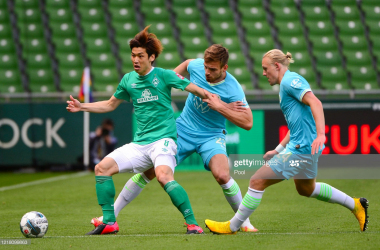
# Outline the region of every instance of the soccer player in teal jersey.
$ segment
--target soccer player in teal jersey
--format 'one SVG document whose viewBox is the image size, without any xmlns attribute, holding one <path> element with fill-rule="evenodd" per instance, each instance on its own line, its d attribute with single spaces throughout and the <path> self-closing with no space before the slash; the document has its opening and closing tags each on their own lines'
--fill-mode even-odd
<svg viewBox="0 0 380 250">
<path fill-rule="evenodd" d="M 208 100 L 202 101 L 203 100 L 190 92 L 184 109 L 180 116 L 176 121 L 178 133 L 178 164 L 195 152 L 201 156 L 206 170 L 211 171 L 215 179 L 221 187 L 226 199 L 234 211 L 236 212 L 242 200 L 241 192 L 238 185 L 229 173 L 229 167 L 226 149 L 225 140 L 226 129 L 225 125 L 226 119 L 247 130 L 250 130 L 252 126 L 252 113 L 246 101 L 245 95 L 239 83 L 232 75 L 227 72 L 228 64 L 228 50 L 221 45 L 215 44 L 206 49 L 204 55 L 204 59 L 190 59 L 180 64 L 174 71 L 181 75 L 185 75 L 190 74 L 190 78 L 191 82 L 208 91 L 216 95 L 210 95 Z M 115 202 L 115 216 L 142 191 L 144 186 L 154 177 L 154 172 L 152 169 L 132 177 L 127 183 Z M 241 230 L 247 232 L 257 232 L 248 219 L 241 225 Z M 93 218 L 92 223 L 96 226 L 101 220 L 101 218 Z M 139 178 L 144 180 L 144 185 L 138 182 Z M 234 111 L 234 104 L 236 108 Z"/>
<path fill-rule="evenodd" d="M 289 130 L 288 134 L 275 149 L 267 152 L 263 157 L 269 163 L 261 167 L 251 178 L 248 191 L 239 207 L 238 211 L 230 221 L 224 222 L 218 222 L 206 219 L 205 224 L 211 231 L 218 234 L 235 234 L 245 219 L 249 217 L 259 205 L 266 188 L 283 180 L 293 177 L 297 191 L 301 195 L 327 202 L 339 204 L 349 209 L 356 217 L 359 222 L 361 232 L 365 231 L 368 223 L 368 218 L 367 214 L 368 202 L 366 198 L 353 198 L 339 190 L 325 183 L 316 182 L 318 158 L 324 148 L 325 136 L 325 122 L 322 104 L 312 92 L 308 83 L 303 77 L 296 73 L 288 70 L 288 66 L 293 60 L 289 52 L 285 55 L 282 51 L 275 49 L 267 52 L 262 58 L 263 75 L 267 77 L 270 85 L 280 84 L 280 106 L 287 122 Z"/>
<path fill-rule="evenodd" d="M 112 175 L 123 172 L 142 172 L 153 167 L 158 181 L 170 197 L 173 203 L 183 215 L 186 221 L 188 234 L 199 234 L 204 232 L 195 219 L 187 193 L 174 179 L 173 175 L 176 164 L 175 156 L 177 152 L 177 133 L 173 110 L 171 106 L 171 88 L 175 88 L 188 91 L 202 98 L 206 98 L 207 92 L 171 70 L 152 67 L 154 61 L 163 50 L 161 43 L 154 34 L 147 32 L 148 26 L 130 41 L 131 57 L 134 67 L 134 71 L 125 75 L 120 82 L 115 93 L 109 100 L 91 103 L 82 103 L 70 96 L 67 109 L 70 112 L 86 111 L 96 113 L 105 113 L 115 110 L 124 100 L 133 102 L 138 128 L 132 143 L 127 144 L 115 150 L 104 158 L 100 163 L 95 166 L 96 191 L 99 204 L 103 211 L 103 222 L 87 235 L 116 233 L 119 229 L 114 212 L 114 202 L 115 190 Z M 138 179 L 137 182 L 143 185 L 144 179 Z"/>
</svg>

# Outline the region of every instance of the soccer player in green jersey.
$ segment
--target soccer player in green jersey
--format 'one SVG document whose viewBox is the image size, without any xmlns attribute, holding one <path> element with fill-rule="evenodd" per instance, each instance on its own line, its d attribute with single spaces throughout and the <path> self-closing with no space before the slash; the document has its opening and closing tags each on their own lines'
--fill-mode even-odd
<svg viewBox="0 0 380 250">
<path fill-rule="evenodd" d="M 112 175 L 124 172 L 134 172 L 139 173 L 154 167 L 156 176 L 158 181 L 171 198 L 172 202 L 185 217 L 188 234 L 200 234 L 204 232 L 195 219 L 187 193 L 174 179 L 173 175 L 176 164 L 177 144 L 177 133 L 173 110 L 171 106 L 171 89 L 175 88 L 188 91 L 203 99 L 207 99 L 206 94 L 210 94 L 205 90 L 200 88 L 185 78 L 171 70 L 153 67 L 152 64 L 163 50 L 161 43 L 155 35 L 147 32 L 149 25 L 129 42 L 134 71 L 125 75 L 120 82 L 115 93 L 109 100 L 90 103 L 81 103 L 71 96 L 66 109 L 70 112 L 83 111 L 97 113 L 104 113 L 114 111 L 124 100 L 133 102 L 138 127 L 132 143 L 127 144 L 115 150 L 104 158 L 100 163 L 95 166 L 96 192 L 99 204 L 103 211 L 103 222 L 87 235 L 117 233 L 119 229 L 114 213 L 114 205 L 115 189 Z M 138 181 L 142 186 L 147 182 L 141 177 Z"/>
</svg>

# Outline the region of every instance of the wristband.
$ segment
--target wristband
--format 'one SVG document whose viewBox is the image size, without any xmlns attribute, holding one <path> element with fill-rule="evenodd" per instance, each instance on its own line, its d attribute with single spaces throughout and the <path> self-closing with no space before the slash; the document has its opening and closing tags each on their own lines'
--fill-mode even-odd
<svg viewBox="0 0 380 250">
<path fill-rule="evenodd" d="M 277 151 L 279 153 L 285 149 L 280 143 L 275 149 L 275 151 Z"/>
</svg>

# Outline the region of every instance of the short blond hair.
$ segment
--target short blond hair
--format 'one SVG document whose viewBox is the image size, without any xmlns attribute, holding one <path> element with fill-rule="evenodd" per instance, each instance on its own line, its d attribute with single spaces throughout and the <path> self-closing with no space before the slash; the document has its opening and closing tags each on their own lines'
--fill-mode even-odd
<svg viewBox="0 0 380 250">
<path fill-rule="evenodd" d="M 264 54 L 263 59 L 264 57 L 268 57 L 271 59 L 271 63 L 273 64 L 276 62 L 281 64 L 287 67 L 289 67 L 290 62 L 291 63 L 294 63 L 294 61 L 292 58 L 292 54 L 289 52 L 286 53 L 286 56 L 281 50 L 277 49 L 273 49 Z"/>
</svg>

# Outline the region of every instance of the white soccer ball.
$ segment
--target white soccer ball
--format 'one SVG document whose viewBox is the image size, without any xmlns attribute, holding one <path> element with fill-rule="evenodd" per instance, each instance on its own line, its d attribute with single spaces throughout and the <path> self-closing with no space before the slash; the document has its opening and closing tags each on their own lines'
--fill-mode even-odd
<svg viewBox="0 0 380 250">
<path fill-rule="evenodd" d="M 48 221 L 46 217 L 41 213 L 36 211 L 32 211 L 25 214 L 22 218 L 20 222 L 20 229 L 23 235 L 28 238 L 39 238 L 43 237 L 46 233 L 48 229 Z"/>
</svg>

